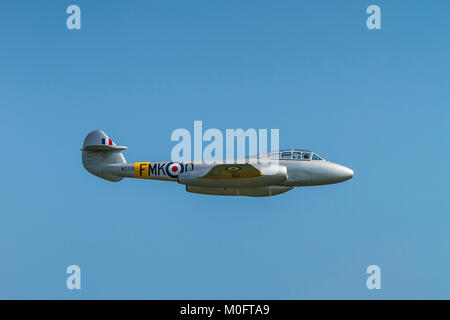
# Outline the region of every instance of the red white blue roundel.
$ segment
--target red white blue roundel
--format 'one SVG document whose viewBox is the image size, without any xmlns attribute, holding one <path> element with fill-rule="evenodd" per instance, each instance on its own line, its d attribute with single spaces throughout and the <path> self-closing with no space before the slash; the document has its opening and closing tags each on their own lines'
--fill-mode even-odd
<svg viewBox="0 0 450 320">
<path fill-rule="evenodd" d="M 184 171 L 184 169 L 183 164 L 176 162 L 171 162 L 167 164 L 166 169 L 167 175 L 168 175 L 173 178 L 175 178 Z"/>
</svg>

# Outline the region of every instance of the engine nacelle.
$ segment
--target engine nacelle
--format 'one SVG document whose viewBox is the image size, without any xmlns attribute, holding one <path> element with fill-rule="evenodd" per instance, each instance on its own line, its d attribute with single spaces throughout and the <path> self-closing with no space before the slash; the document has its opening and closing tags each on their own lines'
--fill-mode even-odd
<svg viewBox="0 0 450 320">
<path fill-rule="evenodd" d="M 289 191 L 294 187 L 282 186 L 275 186 L 253 187 L 205 187 L 186 185 L 186 191 L 188 192 L 201 194 L 214 195 L 240 196 L 259 197 L 273 196 Z"/>
</svg>

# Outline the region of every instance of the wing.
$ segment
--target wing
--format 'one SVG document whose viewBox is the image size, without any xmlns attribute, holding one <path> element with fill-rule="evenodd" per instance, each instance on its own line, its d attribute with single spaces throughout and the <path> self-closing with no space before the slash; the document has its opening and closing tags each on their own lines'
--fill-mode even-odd
<svg viewBox="0 0 450 320">
<path fill-rule="evenodd" d="M 249 164 L 221 164 L 215 166 L 209 170 L 207 174 L 202 177 L 207 178 L 250 178 L 260 176 L 264 173 L 262 171 Z"/>
<path fill-rule="evenodd" d="M 264 173 L 263 171 L 250 164 L 220 164 L 209 167 L 196 167 L 196 170 L 185 172 L 179 175 L 178 182 L 185 185 L 211 187 L 254 187 L 272 185 L 276 185 L 287 180 L 287 170 L 285 166 L 270 166 L 264 167 Z"/>
</svg>

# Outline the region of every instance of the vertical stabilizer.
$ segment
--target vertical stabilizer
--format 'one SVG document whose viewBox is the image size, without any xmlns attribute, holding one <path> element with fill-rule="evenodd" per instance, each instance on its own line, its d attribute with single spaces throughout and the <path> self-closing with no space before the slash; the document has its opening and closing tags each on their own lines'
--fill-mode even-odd
<svg viewBox="0 0 450 320">
<path fill-rule="evenodd" d="M 122 165 L 126 163 L 125 159 L 121 151 L 127 149 L 125 146 L 117 146 L 102 130 L 96 130 L 87 135 L 84 141 L 82 151 L 82 162 L 85 169 L 92 174 L 104 179 L 115 182 L 123 179 L 123 176 L 120 174 Z"/>
</svg>

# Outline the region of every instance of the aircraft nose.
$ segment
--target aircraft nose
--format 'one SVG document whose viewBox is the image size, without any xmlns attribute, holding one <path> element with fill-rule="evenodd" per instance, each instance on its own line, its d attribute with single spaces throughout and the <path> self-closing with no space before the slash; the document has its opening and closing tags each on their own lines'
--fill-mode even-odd
<svg viewBox="0 0 450 320">
<path fill-rule="evenodd" d="M 354 175 L 354 174 L 353 170 L 347 167 L 340 165 L 335 169 L 335 174 L 340 181 L 345 181 L 351 179 Z"/>
<path fill-rule="evenodd" d="M 347 167 L 345 167 L 345 171 L 346 171 L 343 176 L 345 177 L 345 181 L 346 180 L 353 178 L 354 174 L 354 171 L 351 169 Z"/>
</svg>

